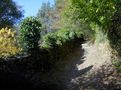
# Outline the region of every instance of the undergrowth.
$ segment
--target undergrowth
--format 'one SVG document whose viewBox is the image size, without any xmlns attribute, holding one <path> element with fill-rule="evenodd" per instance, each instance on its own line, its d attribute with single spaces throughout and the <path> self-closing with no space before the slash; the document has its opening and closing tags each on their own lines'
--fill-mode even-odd
<svg viewBox="0 0 121 90">
<path fill-rule="evenodd" d="M 83 33 L 79 30 L 74 30 L 76 31 L 72 30 L 69 30 L 64 29 L 60 30 L 54 33 L 49 33 L 46 35 L 42 37 L 42 42 L 41 47 L 44 48 L 54 48 L 55 47 L 64 45 L 64 44 L 77 39 L 82 38 L 83 38 Z"/>
</svg>

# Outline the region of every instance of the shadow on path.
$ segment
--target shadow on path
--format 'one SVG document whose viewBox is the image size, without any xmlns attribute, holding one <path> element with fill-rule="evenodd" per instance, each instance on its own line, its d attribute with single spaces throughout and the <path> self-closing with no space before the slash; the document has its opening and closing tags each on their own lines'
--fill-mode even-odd
<svg viewBox="0 0 121 90">
<path fill-rule="evenodd" d="M 83 63 L 84 62 L 83 59 L 84 51 L 81 47 L 80 45 L 80 47 L 75 49 L 72 54 L 66 55 L 68 56 L 63 59 L 65 60 L 61 60 L 55 64 L 58 66 L 51 71 L 43 75 L 41 79 L 43 82 L 43 87 L 40 89 L 45 90 L 52 90 L 50 89 L 55 90 L 79 90 L 79 88 L 78 83 L 76 79 L 82 75 L 83 74 L 89 71 L 93 66 L 90 66 L 82 70 L 78 70 L 77 65 L 77 64 L 79 65 Z"/>
<path fill-rule="evenodd" d="M 3 90 L 7 89 L 8 88 L 15 90 L 19 89 L 36 90 L 79 90 L 78 82 L 78 78 L 81 77 L 82 74 L 84 74 L 89 71 L 92 67 L 93 66 L 90 66 L 82 70 L 78 70 L 77 65 L 79 65 L 83 63 L 84 54 L 84 50 L 80 47 L 78 47 L 71 53 L 66 56 L 63 60 L 59 60 L 56 64 L 55 68 L 54 68 L 50 71 L 41 75 L 39 73 L 33 74 L 35 75 L 31 78 L 35 81 L 33 83 L 32 80 L 28 80 L 23 76 L 22 75 L 20 71 L 19 73 L 16 69 L 15 72 L 5 72 L 1 71 L 0 74 L 0 86 L 1 90 L 4 88 Z M 5 82 L 6 81 L 8 82 Z"/>
</svg>

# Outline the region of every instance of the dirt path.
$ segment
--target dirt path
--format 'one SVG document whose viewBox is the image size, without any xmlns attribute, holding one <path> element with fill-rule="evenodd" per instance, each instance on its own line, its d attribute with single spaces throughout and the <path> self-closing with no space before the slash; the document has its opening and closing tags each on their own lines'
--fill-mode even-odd
<svg viewBox="0 0 121 90">
<path fill-rule="evenodd" d="M 22 72 L 14 73 L 8 74 L 7 73 L 5 77 L 6 77 L 10 78 L 9 83 L 11 84 L 11 82 L 13 79 L 15 84 L 17 82 L 19 81 L 17 88 L 22 86 L 21 85 L 22 82 L 24 85 L 23 86 L 27 87 L 27 84 L 25 84 L 29 82 L 27 81 L 31 81 L 33 83 L 28 84 L 28 86 L 33 87 L 31 88 L 35 88 L 31 90 L 81 90 L 83 89 L 79 89 L 80 85 L 79 86 L 80 82 L 84 82 L 80 79 L 84 77 L 81 76 L 84 75 L 85 77 L 85 73 L 89 72 L 98 67 L 102 65 L 107 61 L 108 62 L 110 62 L 110 50 L 108 49 L 108 45 L 104 44 L 96 45 L 88 45 L 88 43 L 87 43 L 80 45 L 80 47 L 75 48 L 72 53 L 68 54 L 64 59 L 57 62 L 55 68 L 54 68 L 50 71 L 45 73 L 37 72 L 39 73 L 34 73 L 34 75 L 29 77 L 31 80 L 26 80 L 27 82 L 21 80 L 24 79 L 21 75 L 19 76 L 18 74 Z M 18 81 L 17 80 L 17 78 L 21 78 Z M 85 79 L 85 80 L 89 81 L 86 79 Z M 14 85 L 13 83 L 13 87 L 14 87 Z M 11 86 L 11 85 L 8 86 L 12 87 Z M 16 69 L 15 72 L 17 71 Z M 9 75 L 10 77 L 7 76 Z M 17 76 L 16 78 L 14 77 Z M 6 78 L 5 79 L 7 82 Z M 11 77 L 12 79 L 11 81 Z M 85 90 L 87 90 L 86 88 Z M 13 69 L 13 66 L 12 67 Z M 3 76 L 4 78 L 4 75 Z M 86 84 L 87 86 L 87 83 Z"/>
<path fill-rule="evenodd" d="M 111 52 L 110 47 L 108 43 L 109 42 L 104 42 L 106 43 L 101 43 L 97 45 L 96 44 L 90 45 L 88 43 L 82 44 L 82 46 L 85 51 L 84 56 L 85 56 L 84 60 L 86 61 L 82 64 L 78 65 L 78 69 L 81 70 L 92 65 L 93 66 L 92 70 L 97 70 L 98 69 L 103 65 L 107 63 L 108 64 L 112 62 L 110 62 L 111 60 Z"/>
<path fill-rule="evenodd" d="M 80 90 L 79 88 L 79 84 L 81 76 L 82 75 L 94 69 L 95 68 L 96 68 L 105 63 L 105 61 L 111 60 L 110 59 L 109 52 L 106 51 L 109 51 L 105 49 L 105 45 L 100 46 L 100 48 L 95 46 L 88 46 L 88 44 L 86 43 L 82 45 L 84 47 L 81 47 L 81 46 L 75 49 L 72 54 L 67 55 L 67 57 L 63 58 L 65 59 L 61 61 L 56 64 L 57 65 L 56 68 L 55 68 L 51 71 L 43 75 L 41 79 L 43 84 L 42 90 L 52 90 L 50 89 L 55 90 Z"/>
<path fill-rule="evenodd" d="M 92 68 L 90 67 L 88 67 L 83 70 L 78 70 L 77 65 L 80 65 L 83 61 L 83 57 L 84 51 L 81 47 L 81 46 L 77 48 L 70 54 L 66 56 L 68 57 L 63 58 L 65 59 L 57 63 L 56 69 L 55 67 L 52 71 L 51 71 L 42 76 L 41 80 L 42 80 L 44 84 L 43 85 L 44 88 L 41 89 L 51 90 L 49 89 L 56 90 L 79 90 L 78 86 L 78 82 L 77 78 L 81 76 L 81 74 L 83 74 Z"/>
</svg>

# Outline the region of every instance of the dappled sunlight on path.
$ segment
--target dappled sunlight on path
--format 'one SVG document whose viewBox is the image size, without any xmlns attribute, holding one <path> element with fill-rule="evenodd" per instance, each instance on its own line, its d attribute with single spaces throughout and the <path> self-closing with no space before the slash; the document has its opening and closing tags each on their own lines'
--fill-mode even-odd
<svg viewBox="0 0 121 90">
<path fill-rule="evenodd" d="M 44 75 L 43 74 L 42 80 L 47 83 L 45 83 L 48 88 L 45 88 L 49 90 L 50 90 L 48 86 L 49 83 L 51 87 L 54 90 L 81 90 L 79 89 L 80 85 L 79 87 L 81 81 L 80 81 L 82 77 L 82 75 L 83 75 L 97 69 L 101 66 L 106 63 L 109 63 L 110 61 L 110 51 L 107 47 L 107 44 L 102 44 L 95 46 L 97 45 L 88 45 L 88 43 L 84 43 L 83 45 L 82 43 L 82 46 L 75 48 L 72 53 L 68 54 L 64 59 L 65 60 L 60 60 L 56 63 L 56 67 L 52 70 Z M 53 86 L 54 84 L 54 88 Z"/>
<path fill-rule="evenodd" d="M 76 48 L 73 52 L 65 57 L 64 60 L 61 60 L 55 64 L 58 65 L 54 69 L 47 73 L 42 76 L 42 79 L 46 86 L 43 87 L 49 87 L 48 88 L 46 88 L 46 89 L 50 90 L 49 88 L 52 88 L 54 89 L 52 90 L 79 90 L 78 82 L 78 78 L 83 74 L 89 71 L 92 67 L 93 66 L 90 66 L 82 70 L 78 70 L 78 67 L 77 66 L 81 64 L 82 62 L 83 64 L 83 60 L 84 56 L 83 58 L 84 51 L 81 46 L 77 48 Z M 49 83 L 50 85 L 48 85 Z M 52 86 L 50 87 L 48 86 Z"/>
<path fill-rule="evenodd" d="M 101 43 L 97 45 L 96 44 L 90 45 L 88 43 L 82 44 L 82 47 L 85 51 L 84 55 L 85 59 L 84 57 L 85 62 L 82 64 L 78 65 L 78 69 L 81 70 L 89 66 L 93 65 L 93 69 L 92 67 L 93 70 L 100 68 L 102 65 L 107 63 L 107 64 L 111 63 L 111 52 L 110 47 L 108 43 L 109 42 L 104 42 L 106 43 Z"/>
</svg>

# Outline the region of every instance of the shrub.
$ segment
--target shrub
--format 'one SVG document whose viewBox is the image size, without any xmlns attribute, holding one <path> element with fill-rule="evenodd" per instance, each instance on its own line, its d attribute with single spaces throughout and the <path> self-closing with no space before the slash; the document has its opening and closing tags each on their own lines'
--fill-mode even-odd
<svg viewBox="0 0 121 90">
<path fill-rule="evenodd" d="M 13 31 L 10 29 L 6 28 L 2 28 L 0 31 L 0 58 L 5 58 L 6 57 L 13 56 L 20 52 L 21 49 L 17 47 L 17 42 L 15 36 L 16 32 L 15 34 L 15 31 Z"/>
<path fill-rule="evenodd" d="M 27 17 L 27 18 L 22 21 L 24 22 L 21 22 L 20 29 L 20 37 L 22 45 L 23 48 L 27 50 L 28 53 L 29 51 L 29 53 L 36 49 L 38 47 L 38 43 L 40 39 L 41 25 L 41 23 L 34 17 Z"/>
<path fill-rule="evenodd" d="M 41 46 L 44 48 L 53 48 L 57 46 L 61 46 L 66 43 L 70 42 L 77 39 L 78 38 L 84 38 L 82 37 L 83 33 L 82 35 L 81 31 L 77 30 L 69 30 L 63 29 L 61 30 L 60 30 L 54 33 L 48 33 L 47 35 L 43 36 L 43 41 Z"/>
<path fill-rule="evenodd" d="M 46 48 L 50 48 L 54 47 L 54 46 L 56 43 L 56 39 L 57 37 L 55 33 L 49 33 L 43 37 L 42 47 Z"/>
</svg>

